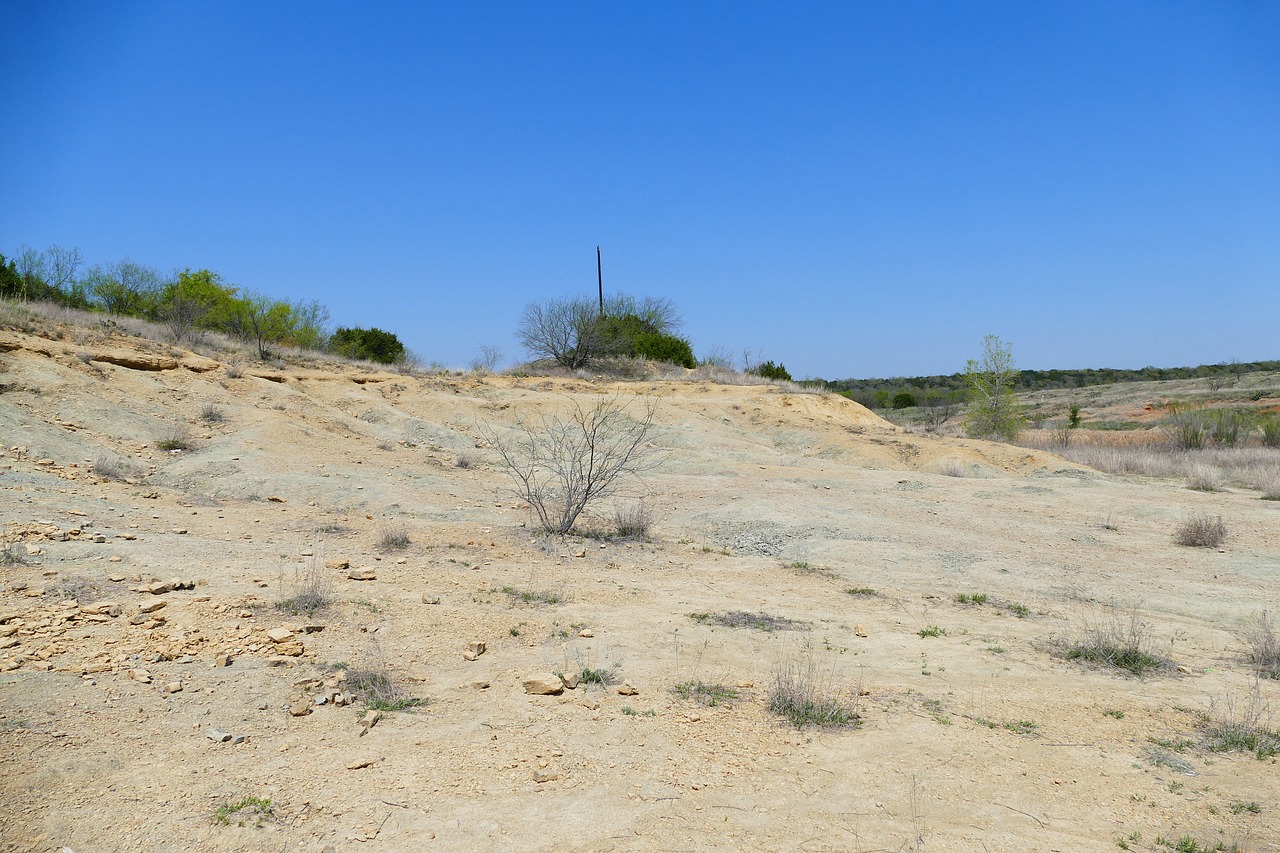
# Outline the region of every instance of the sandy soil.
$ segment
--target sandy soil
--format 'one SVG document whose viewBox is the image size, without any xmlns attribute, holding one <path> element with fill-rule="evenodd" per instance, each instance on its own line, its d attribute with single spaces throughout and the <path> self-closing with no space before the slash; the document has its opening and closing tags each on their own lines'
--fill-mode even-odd
<svg viewBox="0 0 1280 853">
<path fill-rule="evenodd" d="M 1253 680 L 1240 630 L 1280 592 L 1280 506 L 1243 490 L 1204 494 L 1173 483 L 1106 476 L 1026 448 L 907 434 L 846 399 L 760 387 L 467 376 L 419 378 L 319 364 L 241 368 L 134 338 L 55 339 L 0 330 L 0 499 L 12 564 L 0 568 L 0 850 L 506 850 L 1118 850 L 1166 850 L 1183 838 L 1259 851 L 1280 849 L 1280 789 L 1276 759 L 1202 748 L 1204 724 L 1251 695 L 1275 702 L 1280 683 Z M 658 517 L 649 542 L 539 537 L 479 433 L 609 393 L 656 397 L 665 461 L 617 505 L 643 495 Z M 1139 678 L 1065 659 L 1060 648 L 1114 607 L 1138 610 L 1169 669 Z M 858 707 L 862 724 L 851 730 L 796 729 L 766 708 L 775 671 L 800 665 Z M 340 684 L 337 664 L 386 674 L 425 705 L 388 714 L 362 736 L 360 703 L 291 716 L 290 706 Z M 1222 549 L 1176 546 L 1173 529 L 1200 511 L 1222 516 L 1231 533 Z M 528 696 L 525 675 L 610 669 L 619 683 Z M 335 603 L 312 618 L 274 608 L 310 576 L 321 576 Z M 755 612 L 797 621 L 792 630 L 729 628 L 691 614 Z M 711 707 L 680 697 L 672 688 L 694 680 L 731 687 L 738 698 Z M 249 796 L 270 799 L 273 813 L 259 822 L 238 811 L 223 825 L 214 813 Z M 169 452 L 155 446 L 177 426 L 188 430 L 192 449 Z M 404 529 L 411 543 L 401 551 L 378 550 L 383 533 Z M 136 589 L 175 577 L 195 587 L 156 594 Z M 351 580 L 339 562 L 376 572 L 376 580 Z M 120 480 L 94 474 L 98 460 L 122 466 Z M 284 626 L 297 634 L 278 645 L 266 633 Z M 473 640 L 488 646 L 475 662 L 462 654 Z M 211 728 L 245 739 L 215 743 Z M 211 403 L 223 420 L 200 418 Z"/>
</svg>

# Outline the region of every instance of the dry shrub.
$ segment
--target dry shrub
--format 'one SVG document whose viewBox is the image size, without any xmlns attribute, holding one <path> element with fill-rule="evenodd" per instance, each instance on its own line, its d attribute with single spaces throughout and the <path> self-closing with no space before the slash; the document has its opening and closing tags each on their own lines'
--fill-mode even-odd
<svg viewBox="0 0 1280 853">
<path fill-rule="evenodd" d="M 117 459 L 105 456 L 99 456 L 95 460 L 91 468 L 92 473 L 103 478 L 121 481 L 139 476 L 139 471 L 132 466 Z"/>
<path fill-rule="evenodd" d="M 1217 752 L 1231 752 L 1240 751 L 1253 752 L 1259 760 L 1272 757 L 1280 753 L 1280 734 L 1270 727 L 1271 715 L 1268 703 L 1262 694 L 1260 682 L 1255 681 L 1250 691 L 1242 698 L 1229 693 L 1220 704 L 1216 702 L 1211 706 L 1204 732 L 1204 744 L 1207 749 Z"/>
<path fill-rule="evenodd" d="M 377 544 L 378 549 L 384 551 L 394 551 L 406 549 L 411 543 L 407 528 L 403 525 L 386 528 L 380 532 Z"/>
<path fill-rule="evenodd" d="M 296 570 L 290 587 L 288 596 L 276 602 L 275 607 L 279 610 L 292 614 L 300 614 L 310 616 L 322 611 L 332 603 L 332 581 L 325 573 L 322 563 L 314 559 L 306 570 Z"/>
<path fill-rule="evenodd" d="M 616 534 L 619 538 L 644 540 L 648 538 L 649 531 L 654 522 L 654 515 L 651 509 L 643 502 L 638 502 L 629 507 L 615 511 L 614 520 Z"/>
<path fill-rule="evenodd" d="M 1242 636 L 1247 645 L 1246 660 L 1255 667 L 1255 671 L 1261 676 L 1273 679 L 1280 679 L 1280 637 L 1277 637 L 1273 621 L 1266 609 L 1254 618 Z"/>
<path fill-rule="evenodd" d="M 1215 492 L 1220 491 L 1223 485 L 1219 470 L 1212 466 L 1204 464 L 1193 464 L 1187 476 L 1187 488 L 1194 490 L 1208 492 Z"/>
<path fill-rule="evenodd" d="M 1221 517 L 1203 513 L 1192 516 L 1184 521 L 1175 532 L 1175 542 L 1180 545 L 1194 547 L 1218 547 L 1225 541 L 1227 534 L 1227 529 Z"/>
<path fill-rule="evenodd" d="M 184 425 L 178 424 L 165 430 L 155 443 L 158 449 L 169 451 L 184 451 L 189 450 L 193 447 L 188 428 Z"/>
<path fill-rule="evenodd" d="M 1123 669 L 1136 675 L 1166 667 L 1169 662 L 1155 650 L 1150 624 L 1144 622 L 1138 609 L 1134 607 L 1126 613 L 1111 605 L 1095 618 L 1085 620 L 1079 634 L 1066 649 L 1066 657 Z"/>
<path fill-rule="evenodd" d="M 860 724 L 855 691 L 852 697 L 837 685 L 829 673 L 821 672 L 811 656 L 799 661 L 784 661 L 775 667 L 767 705 L 770 711 L 783 717 L 800 729 L 810 725 L 822 728 L 852 728 Z"/>
</svg>

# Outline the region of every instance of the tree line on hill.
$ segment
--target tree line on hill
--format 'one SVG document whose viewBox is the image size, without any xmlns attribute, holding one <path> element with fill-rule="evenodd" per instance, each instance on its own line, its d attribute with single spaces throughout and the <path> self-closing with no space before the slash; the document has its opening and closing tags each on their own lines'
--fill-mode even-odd
<svg viewBox="0 0 1280 853">
<path fill-rule="evenodd" d="M 1247 373 L 1280 370 L 1280 360 L 1251 362 L 1236 361 L 1191 367 L 1125 369 L 1113 368 L 1086 369 L 1016 370 L 1015 385 L 1018 391 L 1029 391 L 1078 388 L 1106 384 L 1179 379 L 1204 379 L 1211 391 L 1239 381 Z M 806 380 L 848 397 L 870 408 L 893 409 L 950 405 L 966 400 L 968 388 L 965 372 L 948 375 L 866 379 Z"/>
<path fill-rule="evenodd" d="M 54 246 L 42 251 L 23 246 L 12 259 L 0 253 L 0 297 L 28 301 L 45 301 L 71 308 L 139 318 L 165 326 L 177 342 L 192 342 L 205 332 L 220 332 L 255 345 L 260 358 L 269 358 L 272 346 L 287 346 L 391 364 L 405 359 L 407 350 L 394 334 L 383 330 L 341 327 L 331 332 L 329 310 L 316 300 L 284 301 L 225 282 L 221 276 L 207 269 L 188 269 L 168 274 L 128 259 L 110 264 L 96 264 L 84 270 L 81 251 Z"/>
</svg>

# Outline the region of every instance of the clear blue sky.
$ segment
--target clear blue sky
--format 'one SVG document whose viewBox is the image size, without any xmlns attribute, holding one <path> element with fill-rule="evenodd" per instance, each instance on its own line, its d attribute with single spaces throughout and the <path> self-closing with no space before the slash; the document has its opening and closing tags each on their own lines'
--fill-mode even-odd
<svg viewBox="0 0 1280 853">
<path fill-rule="evenodd" d="M 338 323 L 390 329 L 425 359 L 462 367 L 487 343 L 517 358 L 517 318 L 527 301 L 595 291 L 595 245 L 603 245 L 606 289 L 674 299 L 696 350 L 750 348 L 801 375 L 834 378 L 956 372 L 991 332 L 1012 343 L 1019 367 L 1134 367 L 1280 358 L 1280 2 L 778 2 L 634 3 L 80 2 L 0 0 L 6 47 L 0 54 L 0 251 L 11 255 L 19 244 L 79 246 L 90 264 L 129 258 L 161 268 L 212 268 L 229 282 L 286 299 L 320 299 Z"/>
</svg>

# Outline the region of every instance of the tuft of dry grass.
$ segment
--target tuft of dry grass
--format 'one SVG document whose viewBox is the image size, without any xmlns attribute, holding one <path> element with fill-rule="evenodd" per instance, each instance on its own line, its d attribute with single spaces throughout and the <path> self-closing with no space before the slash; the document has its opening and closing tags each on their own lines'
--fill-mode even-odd
<svg viewBox="0 0 1280 853">
<path fill-rule="evenodd" d="M 1227 529 L 1221 517 L 1204 513 L 1190 516 L 1176 529 L 1174 539 L 1178 545 L 1194 547 L 1218 547 L 1225 541 L 1227 534 Z"/>
<path fill-rule="evenodd" d="M 140 473 L 134 467 L 117 459 L 105 456 L 100 456 L 95 459 L 90 470 L 96 475 L 108 479 L 121 481 L 137 477 Z"/>
<path fill-rule="evenodd" d="M 1212 752 L 1252 752 L 1260 760 L 1273 757 L 1280 753 L 1280 734 L 1271 727 L 1271 715 L 1268 702 L 1263 695 L 1260 683 L 1255 681 L 1250 691 L 1242 698 L 1229 693 L 1221 703 L 1214 702 L 1211 706 L 1203 732 L 1204 746 Z"/>
<path fill-rule="evenodd" d="M 1262 610 L 1246 628 L 1243 634 L 1243 638 L 1248 647 L 1245 658 L 1252 665 L 1259 676 L 1274 679 L 1280 679 L 1280 637 L 1277 636 L 1273 620 L 1267 610 Z"/>
<path fill-rule="evenodd" d="M 833 683 L 829 674 L 820 671 L 811 657 L 800 661 L 784 661 L 775 667 L 767 704 L 769 711 L 786 719 L 797 728 L 809 726 L 832 729 L 857 727 L 861 722 L 856 700 Z"/>
<path fill-rule="evenodd" d="M 1223 486 L 1220 472 L 1216 467 L 1201 463 L 1197 463 L 1192 465 L 1187 477 L 1186 484 L 1188 489 L 1207 492 L 1219 492 Z"/>
<path fill-rule="evenodd" d="M 311 616 L 326 609 L 332 602 L 332 581 L 325 573 L 322 563 L 314 559 L 306 570 L 296 570 L 287 596 L 275 603 L 276 609 L 292 614 Z"/>
<path fill-rule="evenodd" d="M 221 409 L 214 403 L 210 401 L 203 404 L 199 415 L 201 420 L 206 423 L 219 423 L 225 421 L 225 415 Z"/>
<path fill-rule="evenodd" d="M 1124 614 L 1113 605 L 1106 608 L 1096 618 L 1086 619 L 1078 635 L 1066 648 L 1066 657 L 1117 668 L 1139 675 L 1166 667 L 1169 662 L 1156 651 L 1150 625 L 1144 622 L 1136 606 Z"/>
<path fill-rule="evenodd" d="M 165 431 L 155 442 L 156 448 L 167 451 L 184 451 L 192 449 L 193 445 L 188 429 L 185 425 L 174 425 Z"/>
<path fill-rule="evenodd" d="M 376 548 L 385 552 L 402 550 L 408 547 L 411 543 L 407 528 L 403 525 L 385 528 L 380 532 Z"/>
<path fill-rule="evenodd" d="M 718 613 L 690 613 L 690 618 L 701 624 L 713 624 L 733 628 L 747 627 L 767 632 L 793 630 L 803 628 L 805 623 L 787 618 L 764 613 L 752 613 L 744 611 L 727 611 Z"/>
<path fill-rule="evenodd" d="M 616 510 L 614 514 L 615 533 L 619 538 L 630 539 L 646 540 L 654 521 L 654 513 L 644 502 L 640 501 L 628 507 Z"/>
</svg>

